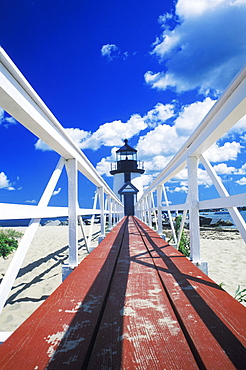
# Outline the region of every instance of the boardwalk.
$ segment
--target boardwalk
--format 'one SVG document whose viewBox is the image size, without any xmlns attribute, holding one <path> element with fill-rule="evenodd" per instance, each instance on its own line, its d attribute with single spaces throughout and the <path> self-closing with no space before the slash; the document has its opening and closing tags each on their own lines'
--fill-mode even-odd
<svg viewBox="0 0 246 370">
<path fill-rule="evenodd" d="M 186 258 L 165 242 L 153 231 L 133 216 L 122 220 L 107 236 L 102 242 L 70 275 L 58 288 L 14 333 L 0 348 L 0 369 L 7 369 L 102 369 L 219 369 L 244 369 L 246 361 L 246 309 L 205 275 Z"/>
</svg>

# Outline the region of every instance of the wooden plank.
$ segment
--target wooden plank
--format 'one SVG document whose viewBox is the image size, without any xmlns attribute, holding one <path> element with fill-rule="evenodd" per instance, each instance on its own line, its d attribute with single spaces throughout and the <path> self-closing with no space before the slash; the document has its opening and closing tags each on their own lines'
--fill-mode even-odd
<svg viewBox="0 0 246 370">
<path fill-rule="evenodd" d="M 131 217 L 129 217 L 128 232 L 126 232 L 114 275 L 108 299 L 88 366 L 88 369 L 180 369 L 198 369 L 197 365 L 166 295 L 152 259 Z"/>
<path fill-rule="evenodd" d="M 154 231 L 138 220 L 135 220 L 139 226 L 143 239 L 153 258 L 169 297 L 185 333 L 197 359 L 199 366 L 207 368 L 218 368 L 223 367 L 227 369 L 244 369 L 246 361 L 246 351 L 245 346 L 246 342 L 246 311 L 244 307 L 204 274 L 185 257 L 173 248 L 165 243 Z"/>
<path fill-rule="evenodd" d="M 140 368 L 145 369 L 177 369 L 208 368 L 243 369 L 245 365 L 245 308 L 227 294 L 183 256 L 165 242 L 154 232 L 144 224 L 130 216 L 126 233 L 124 229 L 127 223 L 122 221 L 102 242 L 75 270 L 65 281 L 13 334 L 0 348 L 0 368 L 24 370 L 35 369 L 95 369 L 99 368 L 114 369 Z"/>
<path fill-rule="evenodd" d="M 10 337 L 7 341 L 0 346 L 0 369 L 19 369 L 17 370 L 42 369 L 48 368 L 61 369 L 66 368 L 81 369 L 86 358 L 96 331 L 101 312 L 105 302 L 105 298 L 120 248 L 126 222 L 122 221 L 102 242 L 90 255 L 85 258 L 82 262 L 55 291 Z"/>
</svg>

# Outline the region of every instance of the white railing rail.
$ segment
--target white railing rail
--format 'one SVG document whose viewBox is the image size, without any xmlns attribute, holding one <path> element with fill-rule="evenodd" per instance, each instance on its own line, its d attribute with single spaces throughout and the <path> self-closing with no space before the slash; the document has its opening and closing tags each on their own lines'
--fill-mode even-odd
<svg viewBox="0 0 246 370">
<path fill-rule="evenodd" d="M 189 210 L 191 261 L 200 264 L 199 209 L 228 208 L 232 218 L 246 244 L 246 227 L 243 219 L 237 208 L 246 205 L 246 193 L 230 196 L 208 160 L 204 152 L 221 137 L 246 114 L 246 68 L 244 68 L 232 82 L 227 89 L 179 151 L 175 156 L 145 191 L 142 197 L 137 203 L 135 207 L 137 216 L 144 221 L 147 216 L 150 227 L 152 223 L 151 213 L 157 213 L 158 234 L 162 234 L 162 211 L 183 211 L 183 218 Z M 179 173 L 184 167 L 188 167 L 188 193 L 186 203 L 177 205 L 169 205 L 165 190 L 165 184 Z M 204 167 L 210 177 L 221 198 L 212 199 L 204 201 L 199 201 L 197 172 L 199 160 Z M 157 206 L 150 206 L 149 198 L 157 199 Z M 163 207 L 163 197 L 166 205 Z M 176 245 L 180 240 L 180 234 L 179 236 Z M 182 232 L 182 226 L 179 231 Z"/>
<path fill-rule="evenodd" d="M 96 214 L 100 214 L 101 224 L 101 236 L 105 237 L 105 217 L 108 213 L 109 229 L 123 217 L 123 206 L 118 198 L 77 145 L 68 135 L 64 129 L 24 77 L 2 48 L 0 48 L 0 105 L 3 109 L 60 155 L 60 159 L 37 206 L 13 204 L 0 203 L 0 219 L 32 219 L 25 233 L 6 273 L 0 285 L 0 313 L 4 305 L 29 247 L 42 217 L 47 218 L 68 216 L 69 226 L 69 261 L 65 275 L 78 265 L 78 220 L 82 229 L 82 233 L 85 237 L 81 215 L 92 215 L 92 222 Z M 78 172 L 80 172 L 97 187 L 93 209 L 87 209 L 79 208 L 78 201 Z M 68 176 L 68 207 L 53 207 L 47 206 L 62 172 L 64 165 Z M 92 228 L 84 241 L 89 250 L 92 232 Z M 100 209 L 96 209 L 99 194 Z M 105 203 L 105 195 L 107 200 Z"/>
</svg>

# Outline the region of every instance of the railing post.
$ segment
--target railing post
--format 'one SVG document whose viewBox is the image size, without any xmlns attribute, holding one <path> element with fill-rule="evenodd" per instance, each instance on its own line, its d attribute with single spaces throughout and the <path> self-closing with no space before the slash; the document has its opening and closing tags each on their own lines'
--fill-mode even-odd
<svg viewBox="0 0 246 370">
<path fill-rule="evenodd" d="M 119 205 L 121 209 L 121 220 L 124 216 L 124 208 L 123 207 Z"/>
<path fill-rule="evenodd" d="M 147 213 L 146 206 L 146 195 L 143 199 L 143 223 L 144 221 L 147 225 L 147 216 L 146 211 Z"/>
<path fill-rule="evenodd" d="M 154 220 L 156 231 L 157 229 L 157 219 L 155 206 L 154 195 L 152 191 L 151 193 L 151 199 L 154 215 Z"/>
<path fill-rule="evenodd" d="M 149 211 L 148 200 L 148 196 L 146 196 L 145 199 L 145 214 L 146 222 L 145 220 L 146 224 L 150 225 L 149 224 Z"/>
<path fill-rule="evenodd" d="M 34 236 L 40 222 L 40 218 L 38 219 L 32 219 L 22 238 L 10 264 L 6 272 L 0 285 L 0 314 L 4 306 L 15 279 L 18 274 L 19 270 Z M 47 206 L 58 181 L 62 172 L 64 165 L 65 159 L 61 157 L 47 185 L 39 202 L 38 206 Z"/>
<path fill-rule="evenodd" d="M 158 185 L 157 190 L 157 199 L 158 215 L 158 234 L 161 235 L 162 235 L 162 185 Z"/>
<path fill-rule="evenodd" d="M 169 209 L 167 212 L 168 214 L 170 225 L 172 231 L 173 239 L 174 243 L 172 244 L 176 249 L 177 247 L 177 238 L 174 225 L 171 212 Z M 164 199 L 167 207 L 168 205 L 169 207 L 169 202 L 167 197 L 166 188 L 165 190 L 165 186 L 163 183 L 163 191 Z"/>
<path fill-rule="evenodd" d="M 72 268 L 76 267 L 78 264 L 78 216 L 77 212 L 78 202 L 78 176 L 77 163 L 76 159 L 69 159 L 66 161 L 66 165 L 68 177 L 68 212 L 69 234 L 69 267 Z"/>
<path fill-rule="evenodd" d="M 141 218 L 140 216 L 141 221 L 144 221 L 144 202 L 142 198 L 140 207 L 141 209 Z"/>
<path fill-rule="evenodd" d="M 221 180 L 214 170 L 210 163 L 204 155 L 201 155 L 200 159 L 202 164 L 206 170 L 211 179 L 212 180 L 215 187 L 221 197 L 225 197 L 230 196 L 228 192 L 221 181 Z M 228 207 L 228 211 L 229 211 L 231 216 L 245 243 L 246 243 L 246 226 L 244 221 L 240 213 L 236 207 Z"/>
<path fill-rule="evenodd" d="M 114 205 L 114 225 L 116 225 L 118 221 L 117 218 L 117 203 L 115 200 Z"/>
<path fill-rule="evenodd" d="M 108 203 L 108 227 L 110 231 L 112 228 L 112 200 L 110 196 L 111 195 L 107 195 Z"/>
<path fill-rule="evenodd" d="M 120 220 L 121 214 L 121 209 L 118 202 L 117 203 L 117 209 L 116 207 L 117 211 L 117 224 Z"/>
<path fill-rule="evenodd" d="M 101 216 L 101 233 L 99 243 L 105 236 L 105 226 L 104 209 L 104 191 L 103 187 L 99 187 L 99 196 Z"/>
<path fill-rule="evenodd" d="M 135 202 L 134 207 L 134 214 L 137 218 L 138 216 L 138 207 Z"/>
<path fill-rule="evenodd" d="M 189 211 L 189 219 L 190 241 L 190 256 L 191 260 L 195 263 L 200 263 L 200 240 L 199 217 L 199 210 L 198 187 L 197 173 L 198 163 L 198 158 L 194 156 L 187 157 L 188 171 L 188 189 Z"/>
<path fill-rule="evenodd" d="M 115 200 L 113 200 L 112 211 L 112 221 L 114 227 L 116 223 L 115 219 L 116 221 L 116 215 L 115 204 L 116 204 Z"/>
<path fill-rule="evenodd" d="M 94 213 L 93 214 L 91 218 L 90 224 L 89 233 L 87 241 L 87 245 L 90 252 L 95 249 L 93 248 L 95 247 L 91 247 L 92 234 L 93 230 L 95 217 L 95 213 Z M 94 212 L 95 212 L 97 204 L 98 194 L 98 187 L 95 192 L 93 204 L 93 212 Z"/>
</svg>

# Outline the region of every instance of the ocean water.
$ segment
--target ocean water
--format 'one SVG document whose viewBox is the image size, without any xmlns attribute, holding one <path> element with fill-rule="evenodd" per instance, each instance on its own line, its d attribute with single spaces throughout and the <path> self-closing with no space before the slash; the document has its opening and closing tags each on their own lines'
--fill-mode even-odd
<svg viewBox="0 0 246 370">
<path fill-rule="evenodd" d="M 16 227 L 21 226 L 26 227 L 28 226 L 31 219 L 18 219 L 14 220 L 0 220 L 0 227 Z M 42 226 L 46 224 L 48 222 L 46 221 L 54 220 L 58 220 L 64 224 L 68 222 L 68 217 L 57 217 L 53 219 L 49 218 L 45 218 L 41 219 L 40 223 Z M 83 215 L 82 218 L 83 220 L 87 218 L 91 219 L 91 216 Z M 98 219 L 98 215 L 96 215 L 95 220 L 96 223 Z"/>
<path fill-rule="evenodd" d="M 3 227 L 13 227 L 24 226 L 24 227 L 28 226 L 31 219 L 17 219 L 15 220 L 0 220 L 0 226 Z M 40 224 L 43 226 L 46 222 L 50 220 L 50 218 L 44 218 L 43 220 L 42 218 Z M 58 219 L 62 222 L 67 220 L 67 217 L 59 217 L 61 218 L 56 218 L 54 219 Z"/>
<path fill-rule="evenodd" d="M 213 224 L 219 221 L 219 220 L 226 221 L 230 220 L 233 224 L 232 226 L 226 226 L 226 228 L 236 228 L 236 226 L 235 226 L 229 212 L 200 212 L 200 215 L 204 217 L 211 218 L 212 218 L 211 224 Z M 246 222 L 246 211 L 240 211 L 240 213 L 242 216 L 245 222 Z M 224 225 L 223 228 L 225 227 Z"/>
<path fill-rule="evenodd" d="M 209 212 L 200 212 L 200 215 L 204 217 L 210 218 L 212 219 L 211 223 L 215 223 L 221 220 L 225 221 L 230 220 L 232 223 L 233 221 L 229 213 L 230 212 L 225 213 Z M 5 227 L 13 227 L 24 226 L 28 226 L 30 219 L 20 219 L 16 220 L 0 220 L 0 226 Z M 245 222 L 246 222 L 246 211 L 239 211 L 242 216 Z M 47 218 L 41 220 L 41 225 L 44 225 L 47 221 L 51 220 Z M 67 217 L 62 217 L 58 218 L 55 218 L 61 221 L 67 221 Z M 235 228 L 237 227 L 233 224 L 232 226 L 224 226 L 222 227 Z M 83 216 L 83 219 L 86 218 L 86 216 Z"/>
</svg>

